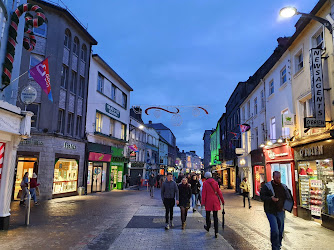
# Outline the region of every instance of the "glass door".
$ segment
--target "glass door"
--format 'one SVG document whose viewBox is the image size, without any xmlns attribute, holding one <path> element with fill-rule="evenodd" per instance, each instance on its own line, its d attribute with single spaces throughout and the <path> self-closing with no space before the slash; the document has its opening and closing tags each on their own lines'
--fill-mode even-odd
<svg viewBox="0 0 334 250">
<path fill-rule="evenodd" d="M 93 169 L 93 179 L 92 188 L 92 192 L 100 192 L 102 188 L 102 167 L 96 166 L 94 166 Z"/>
</svg>

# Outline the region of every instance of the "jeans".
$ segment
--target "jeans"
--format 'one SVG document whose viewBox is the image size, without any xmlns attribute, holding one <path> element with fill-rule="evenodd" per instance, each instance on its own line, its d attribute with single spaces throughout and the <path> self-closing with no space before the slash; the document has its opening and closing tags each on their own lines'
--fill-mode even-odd
<svg viewBox="0 0 334 250">
<path fill-rule="evenodd" d="M 150 196 L 153 197 L 154 195 L 154 186 L 150 186 Z"/>
<path fill-rule="evenodd" d="M 167 225 L 169 222 L 169 218 L 171 223 L 173 219 L 173 208 L 175 204 L 175 199 L 173 198 L 164 198 L 163 203 L 165 207 L 166 210 L 165 217 Z"/>
<path fill-rule="evenodd" d="M 192 204 L 193 210 L 195 207 L 196 205 L 197 207 L 198 194 L 192 194 Z"/>
<path fill-rule="evenodd" d="M 36 188 L 31 188 L 30 191 L 31 196 L 35 203 L 37 202 L 36 192 Z"/>
<path fill-rule="evenodd" d="M 188 208 L 186 207 L 180 206 L 181 212 L 181 221 L 182 223 L 186 222 Z"/>
<path fill-rule="evenodd" d="M 215 233 L 218 233 L 218 211 L 213 211 L 214 225 Z M 210 215 L 211 211 L 206 211 L 206 225 L 209 229 L 211 226 L 211 220 Z"/>
<path fill-rule="evenodd" d="M 22 192 L 21 199 L 20 200 L 22 204 L 25 200 L 28 194 L 28 192 L 29 192 L 27 187 L 22 187 Z"/>
<path fill-rule="evenodd" d="M 243 203 L 245 208 L 245 202 L 246 196 L 248 199 L 249 208 L 251 206 L 250 201 L 249 192 L 243 192 Z"/>
<path fill-rule="evenodd" d="M 284 231 L 284 226 L 285 212 L 283 211 L 279 212 L 277 212 L 277 214 L 266 213 L 267 217 L 269 221 L 271 230 L 271 234 L 270 239 L 271 237 L 272 250 L 279 250 L 282 244 L 283 233 Z"/>
</svg>

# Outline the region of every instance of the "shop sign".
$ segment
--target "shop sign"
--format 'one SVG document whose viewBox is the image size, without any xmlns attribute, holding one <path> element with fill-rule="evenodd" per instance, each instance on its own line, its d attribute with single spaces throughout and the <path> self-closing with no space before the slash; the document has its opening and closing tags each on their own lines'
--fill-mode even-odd
<svg viewBox="0 0 334 250">
<path fill-rule="evenodd" d="M 322 49 L 310 49 L 310 63 L 311 85 L 312 99 L 313 103 L 314 117 L 306 117 L 304 120 L 304 128 L 321 127 L 325 127 L 325 111 L 324 94 L 323 85 L 322 62 L 322 57 L 321 59 Z"/>
<path fill-rule="evenodd" d="M 311 187 L 316 188 L 322 189 L 323 188 L 322 181 L 323 180 L 310 180 L 311 184 L 310 185 Z"/>
<path fill-rule="evenodd" d="M 106 102 L 105 108 L 106 112 L 118 118 L 120 118 L 120 111 L 117 109 L 113 107 L 107 103 Z"/>
<path fill-rule="evenodd" d="M 113 157 L 109 154 L 98 153 L 92 152 L 91 152 L 90 151 L 88 160 L 90 161 L 97 162 L 95 161 L 109 162 L 111 161 L 111 157 Z"/>
<path fill-rule="evenodd" d="M 283 123 L 283 125 L 282 123 L 283 127 L 295 126 L 294 125 L 294 114 L 284 114 L 282 115 Z"/>
<path fill-rule="evenodd" d="M 72 144 L 73 143 L 64 142 L 64 148 L 69 149 L 76 149 L 76 145 Z"/>
<path fill-rule="evenodd" d="M 245 153 L 245 149 L 243 148 L 237 148 L 236 147 L 235 152 L 237 155 L 241 155 Z"/>
<path fill-rule="evenodd" d="M 322 155 L 324 154 L 323 149 L 323 145 L 318 145 L 320 146 L 315 146 L 308 148 L 304 148 L 299 151 L 300 156 L 302 157 L 315 156 Z"/>
<path fill-rule="evenodd" d="M 271 150 L 268 150 L 268 157 L 273 160 L 277 158 L 275 157 L 284 157 L 290 155 L 287 153 L 279 153 L 277 154 Z"/>
<path fill-rule="evenodd" d="M 113 157 L 124 157 L 124 155 L 123 148 L 111 147 L 111 153 Z"/>
<path fill-rule="evenodd" d="M 316 206 L 312 205 L 310 207 L 311 211 L 311 215 L 317 216 L 321 216 L 321 212 L 322 208 L 320 206 Z"/>
<path fill-rule="evenodd" d="M 32 103 L 36 100 L 37 96 L 37 90 L 33 87 L 29 85 L 28 84 L 21 92 L 21 101 L 26 105 L 28 105 Z"/>
<path fill-rule="evenodd" d="M 26 139 L 28 140 L 21 140 L 19 144 L 20 145 L 28 145 L 39 146 L 43 146 L 43 141 L 41 141 L 30 139 Z"/>
</svg>

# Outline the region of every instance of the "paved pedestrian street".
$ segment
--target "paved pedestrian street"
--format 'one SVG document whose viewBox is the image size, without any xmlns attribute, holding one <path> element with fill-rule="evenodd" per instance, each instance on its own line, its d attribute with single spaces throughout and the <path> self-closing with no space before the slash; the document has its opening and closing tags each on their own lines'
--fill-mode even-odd
<svg viewBox="0 0 334 250">
<path fill-rule="evenodd" d="M 242 204 L 242 197 L 229 190 L 223 190 L 224 197 L 226 202 L 225 229 L 221 228 L 221 211 L 219 215 L 220 225 L 218 239 L 214 238 L 213 228 L 208 234 L 203 228 L 205 222 L 204 209 L 199 208 L 194 214 L 191 209 L 188 214 L 186 231 L 181 229 L 180 212 L 178 207 L 174 207 L 174 227 L 169 230 L 164 230 L 164 210 L 160 197 L 159 189 L 155 191 L 155 196 L 152 200 L 145 188 L 139 191 L 130 190 L 99 193 L 91 195 L 62 198 L 41 202 L 40 206 L 31 206 L 31 223 L 29 227 L 24 226 L 24 208 L 20 207 L 17 202 L 13 202 L 11 207 L 12 211 L 10 230 L 0 232 L 0 249 L 152 249 L 270 249 L 269 227 L 261 202 L 252 201 L 252 209 L 244 208 Z M 304 220 L 287 213 L 285 236 L 282 249 L 333 249 L 334 232 L 326 229 L 314 222 Z"/>
</svg>

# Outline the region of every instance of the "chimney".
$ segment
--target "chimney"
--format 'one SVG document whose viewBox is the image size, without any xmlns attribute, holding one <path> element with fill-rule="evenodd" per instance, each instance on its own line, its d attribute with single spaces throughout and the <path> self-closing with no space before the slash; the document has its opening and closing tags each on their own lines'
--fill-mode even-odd
<svg viewBox="0 0 334 250">
<path fill-rule="evenodd" d="M 134 118 L 140 122 L 143 123 L 142 118 L 142 110 L 141 108 L 137 106 L 133 106 L 130 110 L 130 116 Z"/>
<path fill-rule="evenodd" d="M 152 124 L 152 121 L 150 119 L 149 124 Z"/>
<path fill-rule="evenodd" d="M 286 46 L 290 38 L 291 37 L 279 37 L 277 40 L 279 46 L 284 47 Z"/>
</svg>

